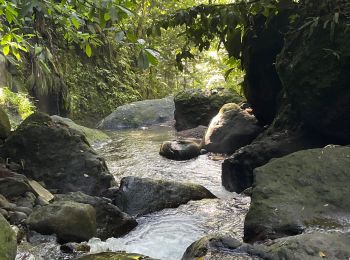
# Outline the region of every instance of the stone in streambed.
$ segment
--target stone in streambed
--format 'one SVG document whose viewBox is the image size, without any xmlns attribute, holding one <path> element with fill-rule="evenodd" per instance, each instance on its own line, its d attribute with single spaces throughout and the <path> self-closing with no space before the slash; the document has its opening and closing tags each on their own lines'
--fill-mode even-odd
<svg viewBox="0 0 350 260">
<path fill-rule="evenodd" d="M 104 240 L 111 237 L 118 237 L 123 235 L 127 233 L 137 226 L 137 221 L 133 218 L 127 214 L 123 212 L 116 206 L 112 204 L 106 199 L 98 197 L 89 196 L 81 192 L 74 192 L 66 194 L 55 194 L 55 201 L 72 201 L 80 203 L 88 204 L 94 207 L 96 211 L 96 219 L 97 231 L 96 236 Z"/>
<path fill-rule="evenodd" d="M 0 106 L 0 139 L 5 139 L 9 136 L 11 131 L 11 127 L 10 123 L 9 118 L 4 109 Z"/>
<path fill-rule="evenodd" d="M 181 161 L 182 160 L 188 160 L 199 156 L 200 154 L 201 147 L 196 142 L 189 140 L 179 140 L 175 141 L 167 141 L 165 142 L 161 145 L 159 154 L 169 159 Z"/>
<path fill-rule="evenodd" d="M 46 206 L 38 208 L 31 214 L 27 220 L 27 223 L 30 229 L 46 235 L 56 234 L 60 242 L 77 242 L 86 241 L 96 235 L 96 211 L 91 205 L 68 201 L 58 201 Z"/>
<path fill-rule="evenodd" d="M 307 228 L 337 229 L 342 230 L 348 228 L 347 219 L 350 213 L 350 199 L 348 195 L 350 179 L 350 147 L 331 146 L 321 149 L 313 149 L 297 152 L 282 158 L 276 159 L 255 170 L 255 181 L 253 189 L 251 206 L 245 219 L 244 236 L 245 241 L 251 242 L 260 240 L 273 239 L 285 236 L 299 234 Z"/>
<path fill-rule="evenodd" d="M 245 110 L 241 109 L 237 104 L 230 103 L 224 105 L 216 116 L 212 120 L 203 140 L 203 148 L 210 152 L 230 154 L 237 150 L 237 149 L 249 144 L 263 131 L 262 127 L 258 125 L 256 118 Z"/>
<path fill-rule="evenodd" d="M 80 257 L 74 260 L 136 260 L 156 260 L 156 259 L 145 256 L 138 254 L 129 253 L 123 252 L 101 252 L 103 253 L 91 254 Z"/>
<path fill-rule="evenodd" d="M 97 195 L 110 187 L 114 180 L 107 168 L 105 162 L 91 147 L 84 136 L 73 130 L 53 121 L 48 115 L 41 113 L 34 113 L 26 119 L 6 141 L 0 151 L 3 158 L 10 158 L 12 161 L 23 164 L 23 173 L 27 176 L 39 182 L 43 181 L 47 189 L 54 189 L 64 193 L 74 191 L 82 191 L 87 194 L 92 195 Z"/>
<path fill-rule="evenodd" d="M 4 217 L 0 214 L 0 259 L 7 260 L 13 260 L 16 258 L 17 242 L 15 233 L 11 228 L 11 227 Z"/>
<path fill-rule="evenodd" d="M 115 200 L 116 205 L 123 211 L 131 215 L 142 215 L 161 210 L 165 208 L 174 208 L 191 200 L 199 200 L 207 198 L 216 198 L 212 193 L 202 186 L 194 184 L 189 184 L 160 180 L 155 180 L 148 178 L 126 177 L 121 180 L 120 187 Z"/>
</svg>

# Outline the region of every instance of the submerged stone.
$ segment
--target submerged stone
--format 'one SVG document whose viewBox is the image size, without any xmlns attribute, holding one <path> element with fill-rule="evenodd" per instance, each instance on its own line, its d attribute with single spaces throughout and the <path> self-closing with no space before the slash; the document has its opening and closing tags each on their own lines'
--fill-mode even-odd
<svg viewBox="0 0 350 260">
<path fill-rule="evenodd" d="M 200 151 L 201 149 L 199 145 L 195 142 L 190 140 L 178 140 L 176 141 L 167 141 L 162 144 L 160 148 L 160 155 L 161 155 L 169 159 L 182 161 L 180 160 L 188 160 L 196 157 L 200 155 Z"/>
</svg>

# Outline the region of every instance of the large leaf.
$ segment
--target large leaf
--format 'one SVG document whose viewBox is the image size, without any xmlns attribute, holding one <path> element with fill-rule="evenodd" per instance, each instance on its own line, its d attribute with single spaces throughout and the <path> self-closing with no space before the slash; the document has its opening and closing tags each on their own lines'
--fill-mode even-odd
<svg viewBox="0 0 350 260">
<path fill-rule="evenodd" d="M 150 64 L 146 53 L 144 52 L 146 51 L 141 50 L 138 57 L 137 62 L 138 67 L 144 70 L 145 69 L 149 68 Z"/>
<path fill-rule="evenodd" d="M 155 51 L 157 50 L 147 48 L 146 50 L 145 48 L 145 52 L 148 60 L 150 64 L 154 65 L 158 65 L 160 56 L 159 52 Z"/>
</svg>

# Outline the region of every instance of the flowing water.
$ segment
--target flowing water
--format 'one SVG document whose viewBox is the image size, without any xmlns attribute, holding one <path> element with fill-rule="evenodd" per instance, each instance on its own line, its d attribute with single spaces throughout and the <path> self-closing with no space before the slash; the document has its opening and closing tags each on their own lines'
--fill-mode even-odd
<svg viewBox="0 0 350 260">
<path fill-rule="evenodd" d="M 110 170 L 114 175 L 117 181 L 126 176 L 132 176 L 145 177 L 183 182 L 191 182 L 202 185 L 216 195 L 219 199 L 192 201 L 175 209 L 167 209 L 138 218 L 139 226 L 123 238 L 111 238 L 103 242 L 98 239 L 90 240 L 91 251 L 96 252 L 108 250 L 114 251 L 123 250 L 131 252 L 144 254 L 159 259 L 176 260 L 181 258 L 184 252 L 189 245 L 207 234 L 215 233 L 228 234 L 238 239 L 242 238 L 244 217 L 249 207 L 250 199 L 236 194 L 225 191 L 221 184 L 221 161 L 213 161 L 209 155 L 202 155 L 195 159 L 181 162 L 169 160 L 158 155 L 160 146 L 163 141 L 175 139 L 175 132 L 172 128 L 164 126 L 141 130 L 127 130 L 110 133 L 113 141 L 97 149 L 106 160 Z"/>
<path fill-rule="evenodd" d="M 209 155 L 202 155 L 195 159 L 181 162 L 169 160 L 158 155 L 160 146 L 163 141 L 175 139 L 175 131 L 170 126 L 159 126 L 148 129 L 126 130 L 109 133 L 112 139 L 109 143 L 94 147 L 106 160 L 109 168 L 118 183 L 122 177 L 131 176 L 145 177 L 183 182 L 190 182 L 203 185 L 219 198 L 196 201 L 192 201 L 175 209 L 167 209 L 138 218 L 139 225 L 132 231 L 123 237 L 119 238 L 110 238 L 105 241 L 94 238 L 89 241 L 92 253 L 104 251 L 124 251 L 143 254 L 162 260 L 176 260 L 180 259 L 188 246 L 205 235 L 214 233 L 227 234 L 241 240 L 243 233 L 243 222 L 250 203 L 250 198 L 225 191 L 221 185 L 221 160 L 212 160 Z M 17 259 L 32 259 L 24 257 L 19 257 L 29 251 L 39 259 L 70 259 L 71 257 L 58 254 L 59 246 L 54 243 L 39 244 L 30 250 L 22 249 L 23 253 L 19 254 Z"/>
</svg>

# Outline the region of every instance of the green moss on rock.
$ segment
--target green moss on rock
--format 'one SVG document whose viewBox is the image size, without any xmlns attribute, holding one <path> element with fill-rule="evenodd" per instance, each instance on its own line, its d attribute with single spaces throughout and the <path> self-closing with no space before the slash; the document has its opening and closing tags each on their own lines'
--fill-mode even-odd
<svg viewBox="0 0 350 260">
<path fill-rule="evenodd" d="M 16 236 L 14 231 L 11 228 L 9 224 L 4 217 L 0 214 L 0 259 L 3 260 L 14 260 L 16 256 L 17 244 Z"/>
</svg>

